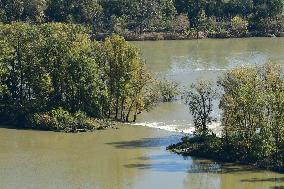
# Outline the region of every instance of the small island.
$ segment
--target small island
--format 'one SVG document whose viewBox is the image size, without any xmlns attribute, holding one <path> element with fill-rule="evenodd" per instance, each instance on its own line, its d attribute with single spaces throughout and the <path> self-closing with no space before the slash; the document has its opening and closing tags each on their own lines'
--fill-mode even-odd
<svg viewBox="0 0 284 189">
<path fill-rule="evenodd" d="M 244 163 L 254 165 L 258 167 L 271 169 L 283 172 L 283 158 L 284 124 L 283 120 L 284 116 L 284 97 L 283 93 L 284 89 L 284 83 L 282 67 L 268 62 L 265 66 L 251 66 L 233 69 L 220 78 L 216 86 L 208 81 L 200 81 L 192 85 L 191 89 L 185 95 L 185 102 L 188 106 L 194 118 L 195 131 L 192 136 L 185 136 L 180 143 L 169 146 L 168 150 L 187 156 L 192 156 L 203 157 L 219 161 Z M 207 127 L 215 120 L 212 116 L 213 106 L 214 102 L 218 102 L 221 113 L 220 124 L 221 129 L 220 133 L 214 133 Z M 217 94 L 216 87 L 221 93 Z"/>
</svg>

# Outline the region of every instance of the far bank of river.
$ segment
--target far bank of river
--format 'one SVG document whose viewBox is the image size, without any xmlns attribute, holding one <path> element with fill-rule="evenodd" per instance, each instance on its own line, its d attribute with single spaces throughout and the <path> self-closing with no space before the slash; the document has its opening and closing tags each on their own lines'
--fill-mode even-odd
<svg viewBox="0 0 284 189">
<path fill-rule="evenodd" d="M 267 33 L 255 32 L 251 32 L 246 34 L 242 36 L 238 36 L 231 34 L 228 32 L 211 34 L 207 34 L 200 32 L 199 36 L 198 37 L 196 33 L 187 34 L 168 32 L 151 32 L 147 33 L 143 33 L 141 34 L 134 33 L 130 33 L 122 35 L 127 41 L 149 41 L 170 40 L 188 40 L 209 39 L 226 39 L 243 38 L 264 37 L 272 38 L 279 37 L 284 37 L 284 32 L 280 32 L 276 34 Z M 112 34 L 98 34 L 93 37 L 97 40 L 103 40 Z"/>
<path fill-rule="evenodd" d="M 72 134 L 22 130 L 0 128 L 0 178 L 1 188 L 8 189 L 14 189 L 18 188 L 27 189 L 35 189 L 39 188 L 52 189 L 56 188 L 65 189 L 89 188 L 104 189 L 154 189 L 158 188 L 169 189 L 186 189 L 190 188 L 195 189 L 273 189 L 284 187 L 284 182 L 283 175 L 267 171 L 253 169 L 249 167 L 230 165 L 224 165 L 214 162 L 200 159 L 196 159 L 189 157 L 185 159 L 181 156 L 166 151 L 166 146 L 177 141 L 181 137 L 178 133 L 137 126 L 122 126 L 117 130 L 111 129 L 90 133 Z"/>
</svg>

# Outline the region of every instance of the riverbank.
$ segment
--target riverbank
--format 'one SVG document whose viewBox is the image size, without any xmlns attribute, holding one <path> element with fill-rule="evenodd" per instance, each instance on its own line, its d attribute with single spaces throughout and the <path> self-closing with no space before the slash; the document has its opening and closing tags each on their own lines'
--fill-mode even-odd
<svg viewBox="0 0 284 189">
<path fill-rule="evenodd" d="M 82 125 L 82 127 L 75 127 L 72 125 L 68 126 L 67 124 L 66 127 L 62 128 L 47 127 L 47 128 L 39 128 L 32 126 L 26 128 L 28 129 L 33 129 L 38 130 L 51 131 L 69 133 L 78 133 L 89 132 L 93 132 L 99 130 L 104 130 L 109 128 L 113 129 L 117 129 L 117 125 L 122 124 L 121 122 L 109 119 L 96 119 L 92 118 L 92 123 L 90 126 L 86 126 Z"/>
<path fill-rule="evenodd" d="M 226 149 L 224 145 L 221 144 L 223 143 L 222 139 L 213 134 L 214 135 L 209 135 L 204 137 L 200 136 L 201 137 L 186 136 L 182 137 L 181 141 L 177 143 L 169 145 L 166 149 L 172 152 L 181 155 L 185 157 L 192 156 L 198 158 L 204 158 L 209 159 L 213 161 L 225 163 L 236 163 L 242 165 L 251 166 L 257 169 L 269 170 L 277 172 L 282 173 L 284 172 L 283 168 L 273 166 L 267 162 L 257 162 L 253 159 L 243 159 L 241 160 L 237 157 L 232 155 L 231 149 Z"/>
<path fill-rule="evenodd" d="M 122 34 L 126 41 L 149 41 L 170 40 L 186 40 L 207 39 L 221 39 L 238 38 L 242 38 L 263 37 L 269 37 L 267 38 L 276 37 L 284 37 L 284 31 L 275 34 L 275 33 L 250 32 L 249 32 L 243 35 L 238 35 L 232 34 L 228 32 L 220 33 L 210 33 L 206 34 L 202 32 L 200 32 L 197 37 L 196 33 L 183 34 L 183 33 L 161 32 L 154 32 L 139 34 L 136 33 Z M 99 41 L 103 40 L 110 36 L 112 34 L 98 34 L 94 36 L 95 39 Z"/>
<path fill-rule="evenodd" d="M 75 120 L 74 118 L 73 122 L 69 123 L 62 122 L 58 122 L 58 120 L 53 120 L 53 124 L 44 124 L 41 122 L 32 122 L 34 123 L 29 122 L 28 124 L 18 124 L 14 125 L 8 122 L 2 122 L 0 128 L 14 129 L 25 130 L 46 131 L 56 132 L 69 133 L 79 133 L 92 132 L 100 130 L 111 129 L 117 129 L 117 126 L 123 124 L 122 122 L 117 121 L 110 119 L 101 119 L 89 118 L 86 120 Z"/>
</svg>

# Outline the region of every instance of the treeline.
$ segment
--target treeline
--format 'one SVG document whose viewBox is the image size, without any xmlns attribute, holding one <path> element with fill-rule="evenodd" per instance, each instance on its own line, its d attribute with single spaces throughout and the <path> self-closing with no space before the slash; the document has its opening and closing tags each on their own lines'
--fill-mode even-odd
<svg viewBox="0 0 284 189">
<path fill-rule="evenodd" d="M 109 34 L 114 33 L 122 35 L 129 39 L 143 39 L 143 37 L 152 39 L 167 38 L 214 37 L 236 37 L 264 35 L 280 35 L 284 31 L 283 6 L 283 0 L 68 0 L 64 1 L 52 0 L 0 0 L 0 22 L 6 23 L 10 23 L 14 21 L 28 21 L 34 23 L 60 22 L 85 24 L 91 28 L 95 34 Z"/>
<path fill-rule="evenodd" d="M 156 95 L 148 83 L 153 83 L 153 79 L 149 73 L 140 57 L 138 49 L 128 43 L 121 37 L 113 35 L 102 42 L 93 41 L 85 28 L 79 25 L 56 23 L 52 23 L 37 25 L 32 25 L 25 23 L 15 23 L 11 24 L 0 25 L 0 123 L 37 127 L 47 129 L 62 129 L 66 126 L 84 128 L 96 123 L 90 118 L 105 119 L 113 119 L 123 121 L 135 121 L 138 113 L 152 106 Z"/>
<path fill-rule="evenodd" d="M 268 64 L 261 67 L 254 67 L 238 68 L 228 72 L 217 82 L 223 92 L 219 104 L 222 113 L 221 116 L 221 136 L 217 137 L 208 127 L 212 120 L 212 103 L 216 99 L 216 86 L 207 83 L 195 84 L 187 96 L 189 100 L 189 107 L 194 116 L 196 130 L 195 137 L 191 138 L 185 137 L 181 143 L 172 146 L 169 148 L 179 153 L 208 157 L 220 160 L 255 164 L 261 167 L 271 168 L 284 171 L 284 82 L 282 69 L 279 65 Z"/>
</svg>

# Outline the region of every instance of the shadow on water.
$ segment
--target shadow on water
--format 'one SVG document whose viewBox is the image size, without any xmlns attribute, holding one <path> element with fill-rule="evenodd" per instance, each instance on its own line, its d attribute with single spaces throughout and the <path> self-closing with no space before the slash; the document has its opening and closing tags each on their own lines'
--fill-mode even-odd
<svg viewBox="0 0 284 189">
<path fill-rule="evenodd" d="M 284 177 L 279 177 L 281 178 L 263 178 L 265 179 L 261 178 L 263 179 L 254 178 L 241 180 L 241 182 L 253 182 L 251 183 L 258 182 L 269 182 L 280 183 L 284 182 Z"/>
<path fill-rule="evenodd" d="M 156 171 L 167 172 L 176 172 L 199 173 L 216 173 L 221 174 L 234 173 L 234 174 L 247 172 L 246 173 L 250 172 L 255 173 L 261 171 L 249 166 L 240 166 L 236 164 L 230 163 L 220 163 L 199 158 L 187 157 L 168 152 L 164 154 L 160 155 L 152 155 L 140 157 L 136 159 L 146 162 L 130 164 L 123 165 L 127 168 L 134 168 L 142 170 L 151 169 Z M 171 136 L 156 138 L 144 138 L 137 140 L 105 143 L 119 149 L 126 149 L 149 148 L 161 147 L 163 148 L 180 140 L 180 135 Z"/>
<path fill-rule="evenodd" d="M 177 135 L 175 136 L 164 137 L 156 138 L 144 138 L 137 140 L 128 141 L 124 141 L 116 142 L 106 143 L 107 145 L 111 145 L 115 147 L 115 148 L 124 149 L 128 149 L 143 148 L 147 148 L 162 147 L 166 147 L 171 144 L 178 142 L 181 137 Z"/>
<path fill-rule="evenodd" d="M 152 159 L 152 157 L 143 157 L 144 160 L 153 160 L 149 163 L 130 164 L 124 165 L 127 168 L 134 168 L 142 170 L 147 169 L 151 169 L 155 171 L 168 172 L 177 172 L 198 173 L 202 173 L 223 174 L 232 174 L 251 173 L 255 173 L 260 171 L 252 168 L 240 167 L 236 165 L 231 164 L 229 165 L 225 164 L 221 164 L 214 162 L 209 161 L 207 162 L 202 162 L 194 160 L 195 161 L 189 160 L 175 160 L 175 158 L 168 159 L 164 158 L 162 160 L 158 160 L 157 158 Z"/>
<path fill-rule="evenodd" d="M 0 125 L 0 129 L 9 129 L 13 130 L 26 131 L 31 130 L 32 131 L 36 131 L 34 130 L 39 131 L 44 131 L 46 130 L 34 129 L 28 128 L 19 126 L 11 125 Z"/>
<path fill-rule="evenodd" d="M 47 129 L 33 128 L 24 127 L 20 126 L 12 125 L 7 125 L 3 124 L 5 125 L 0 125 L 0 129 L 8 129 L 20 131 L 30 131 L 45 132 L 49 131 L 54 132 L 59 132 L 57 131 L 52 131 Z"/>
<path fill-rule="evenodd" d="M 159 162 L 161 163 L 156 163 L 142 164 L 144 163 L 138 164 L 131 164 L 123 165 L 127 168 L 134 168 L 142 170 L 149 169 L 156 171 L 165 172 L 186 172 L 188 168 L 188 164 L 184 163 L 168 162 Z"/>
<path fill-rule="evenodd" d="M 0 128 L 7 129 L 21 130 L 26 130 L 28 129 L 17 127 L 18 126 L 8 125 L 0 125 Z"/>
</svg>

